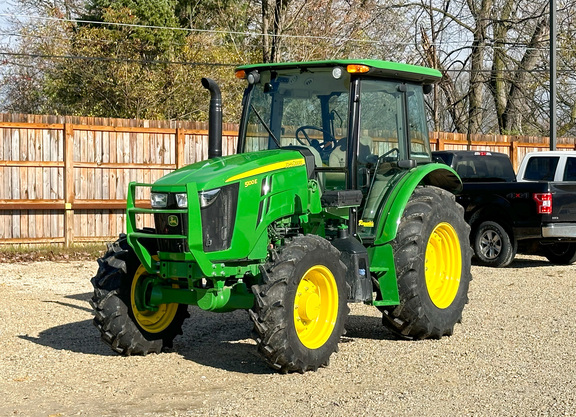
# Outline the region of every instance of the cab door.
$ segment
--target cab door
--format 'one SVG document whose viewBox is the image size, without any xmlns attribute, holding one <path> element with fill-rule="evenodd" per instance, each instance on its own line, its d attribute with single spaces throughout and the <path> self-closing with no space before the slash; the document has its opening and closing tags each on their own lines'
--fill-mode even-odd
<svg viewBox="0 0 576 417">
<path fill-rule="evenodd" d="M 365 196 L 359 223 L 358 232 L 361 237 L 370 238 L 374 236 L 381 209 L 397 182 L 419 163 L 430 162 L 431 157 L 422 90 L 422 85 L 400 83 L 393 81 L 366 79 L 361 81 L 358 119 L 357 186 Z"/>
</svg>

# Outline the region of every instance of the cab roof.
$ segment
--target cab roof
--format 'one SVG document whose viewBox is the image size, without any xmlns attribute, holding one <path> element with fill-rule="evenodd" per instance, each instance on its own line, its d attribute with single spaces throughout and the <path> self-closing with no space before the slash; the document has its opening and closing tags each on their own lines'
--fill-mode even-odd
<svg viewBox="0 0 576 417">
<path fill-rule="evenodd" d="M 349 65 L 363 65 L 369 67 L 368 72 L 363 73 L 366 75 L 387 78 L 399 79 L 424 83 L 429 84 L 438 82 L 442 76 L 441 71 L 426 67 L 380 60 L 364 59 L 347 59 L 343 60 L 333 60 L 298 62 L 273 63 L 259 64 L 249 64 L 238 67 L 237 70 L 242 70 L 248 73 L 254 70 L 263 71 L 269 71 L 285 69 L 298 69 L 303 71 L 309 68 L 325 68 L 342 67 L 346 68 Z"/>
</svg>

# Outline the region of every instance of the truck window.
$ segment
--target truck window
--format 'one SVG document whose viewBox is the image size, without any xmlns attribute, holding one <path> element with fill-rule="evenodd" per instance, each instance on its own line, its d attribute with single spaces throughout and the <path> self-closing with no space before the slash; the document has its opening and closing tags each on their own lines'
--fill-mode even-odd
<svg viewBox="0 0 576 417">
<path fill-rule="evenodd" d="M 532 157 L 528 162 L 525 170 L 524 179 L 528 180 L 537 181 L 553 181 L 557 165 L 559 161 L 559 157 Z"/>
<path fill-rule="evenodd" d="M 464 182 L 476 182 L 480 181 L 495 182 L 508 182 L 516 180 L 512 166 L 509 161 L 507 156 L 501 156 L 494 155 L 490 157 L 486 156 L 463 156 L 458 158 L 455 166 L 455 170 Z"/>
<path fill-rule="evenodd" d="M 576 181 L 576 158 L 572 158 L 571 157 L 567 158 L 564 174 L 563 180 L 566 181 Z"/>
</svg>

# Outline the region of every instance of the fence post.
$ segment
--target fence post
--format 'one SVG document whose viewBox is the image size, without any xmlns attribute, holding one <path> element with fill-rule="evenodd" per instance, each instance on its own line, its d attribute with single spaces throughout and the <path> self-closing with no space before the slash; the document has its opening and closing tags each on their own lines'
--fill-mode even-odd
<svg viewBox="0 0 576 417">
<path fill-rule="evenodd" d="M 64 201 L 65 205 L 64 212 L 64 234 L 65 246 L 69 247 L 73 244 L 74 238 L 74 211 L 72 205 L 74 201 L 74 129 L 72 123 L 64 123 L 64 130 L 63 134 L 64 138 Z"/>
<path fill-rule="evenodd" d="M 515 172 L 517 172 L 518 168 L 518 146 L 516 141 L 512 140 L 510 144 L 510 158 Z"/>
<path fill-rule="evenodd" d="M 184 141 L 185 137 L 184 132 L 182 128 L 178 127 L 175 134 L 176 165 L 176 169 L 183 167 L 185 164 L 184 151 L 185 145 Z"/>
</svg>

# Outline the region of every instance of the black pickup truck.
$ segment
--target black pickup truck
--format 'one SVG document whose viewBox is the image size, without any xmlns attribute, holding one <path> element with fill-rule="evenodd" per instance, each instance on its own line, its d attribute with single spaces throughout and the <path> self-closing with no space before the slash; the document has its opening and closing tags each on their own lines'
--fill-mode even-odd
<svg viewBox="0 0 576 417">
<path fill-rule="evenodd" d="M 454 168 L 463 181 L 463 191 L 456 196 L 457 200 L 465 209 L 465 217 L 471 228 L 470 238 L 476 260 L 482 265 L 500 267 L 509 265 L 517 253 L 537 254 L 544 256 L 551 262 L 557 264 L 571 264 L 576 261 L 576 181 L 562 182 L 539 181 L 533 182 L 517 182 L 513 167 L 507 154 L 485 151 L 437 151 L 432 153 L 437 162 L 442 162 Z"/>
</svg>

